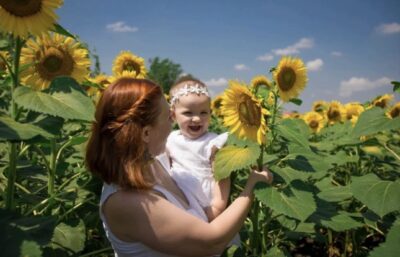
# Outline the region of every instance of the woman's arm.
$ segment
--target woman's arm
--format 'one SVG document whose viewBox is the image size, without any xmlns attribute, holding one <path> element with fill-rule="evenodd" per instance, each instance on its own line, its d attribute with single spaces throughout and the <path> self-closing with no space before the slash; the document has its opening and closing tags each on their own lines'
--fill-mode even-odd
<svg viewBox="0 0 400 257">
<path fill-rule="evenodd" d="M 221 253 L 240 229 L 247 215 L 253 199 L 252 191 L 255 184 L 259 181 L 271 182 L 272 178 L 271 173 L 266 171 L 260 172 L 253 171 L 251 174 L 243 191 L 240 195 L 229 207 L 210 223 L 204 221 L 175 206 L 165 199 L 158 195 L 148 192 L 137 193 L 127 192 L 118 192 L 111 196 L 103 206 L 103 211 L 106 217 L 108 225 L 113 233 L 120 239 L 126 241 L 138 241 L 143 243 L 153 249 L 165 253 L 183 256 L 207 256 Z"/>
</svg>

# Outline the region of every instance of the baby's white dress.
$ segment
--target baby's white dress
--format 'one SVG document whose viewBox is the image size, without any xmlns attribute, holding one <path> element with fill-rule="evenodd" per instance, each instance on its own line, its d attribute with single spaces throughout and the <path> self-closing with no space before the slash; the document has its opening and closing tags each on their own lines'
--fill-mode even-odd
<svg viewBox="0 0 400 257">
<path fill-rule="evenodd" d="M 228 133 L 224 133 L 219 135 L 211 132 L 208 132 L 196 139 L 190 139 L 186 137 L 178 130 L 172 132 L 168 137 L 166 147 L 172 163 L 170 174 L 182 190 L 190 192 L 197 198 L 202 207 L 210 206 L 212 198 L 215 181 L 213 175 L 210 159 L 213 146 L 220 148 L 226 143 L 228 137 Z"/>
</svg>

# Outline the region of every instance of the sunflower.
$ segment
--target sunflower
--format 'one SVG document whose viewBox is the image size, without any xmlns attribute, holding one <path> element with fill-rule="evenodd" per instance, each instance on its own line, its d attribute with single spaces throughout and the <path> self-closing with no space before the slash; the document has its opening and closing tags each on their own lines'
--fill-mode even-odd
<svg viewBox="0 0 400 257">
<path fill-rule="evenodd" d="M 80 47 L 80 43 L 70 37 L 66 37 L 59 34 L 44 34 L 40 37 L 32 38 L 27 41 L 26 45 L 21 51 L 21 66 L 27 65 L 27 68 L 21 72 L 21 81 L 26 85 L 38 90 L 47 89 L 53 79 L 59 76 L 68 76 L 73 78 L 79 83 L 83 82 L 86 78 L 88 74 L 90 66 L 90 61 L 87 50 Z"/>
<path fill-rule="evenodd" d="M 387 114 L 388 117 L 392 119 L 397 118 L 395 117 L 400 117 L 400 102 L 398 102 L 393 106 L 391 107 Z"/>
<path fill-rule="evenodd" d="M 388 107 L 389 103 L 394 97 L 393 95 L 389 94 L 385 94 L 385 95 L 378 97 L 374 100 L 373 99 L 372 106 L 374 106 L 379 107 L 384 109 L 384 108 Z"/>
<path fill-rule="evenodd" d="M 320 101 L 316 101 L 314 102 L 312 107 L 312 111 L 322 113 L 326 111 L 328 107 L 328 105 L 325 101 L 321 100 Z"/>
<path fill-rule="evenodd" d="M 63 0 L 0 0 L 0 30 L 7 33 L 10 32 L 16 36 L 23 38 L 27 38 L 29 34 L 38 35 L 51 29 L 52 29 L 58 18 L 54 11 L 63 4 Z"/>
<path fill-rule="evenodd" d="M 344 114 L 344 109 L 341 103 L 337 101 L 332 101 L 330 104 L 326 113 L 326 117 L 328 121 L 331 125 L 338 122 L 342 122 Z"/>
<path fill-rule="evenodd" d="M 267 88 L 271 88 L 271 83 L 267 77 L 263 75 L 259 75 L 254 77 L 253 77 L 251 81 L 251 87 L 255 93 L 258 89 L 260 86 L 266 86 Z"/>
<path fill-rule="evenodd" d="M 273 92 L 269 92 L 267 100 L 267 105 L 269 106 L 273 106 L 275 102 L 275 96 Z"/>
<path fill-rule="evenodd" d="M 285 119 L 300 119 L 302 118 L 302 114 L 297 111 L 290 111 L 292 112 L 287 112 L 282 115 L 282 118 Z"/>
<path fill-rule="evenodd" d="M 7 66 L 6 62 L 10 59 L 10 56 L 8 52 L 6 51 L 0 51 L 0 73 L 3 73 L 7 71 Z"/>
<path fill-rule="evenodd" d="M 306 67 L 301 59 L 297 58 L 286 57 L 282 57 L 277 67 L 273 72 L 274 79 L 276 82 L 279 89 L 279 93 L 281 98 L 284 102 L 288 102 L 292 98 L 297 97 L 304 88 L 307 82 L 307 71 Z"/>
<path fill-rule="evenodd" d="M 113 64 L 113 68 L 112 68 L 114 76 L 118 78 L 121 77 L 125 77 L 144 78 L 146 77 L 147 71 L 145 66 L 144 59 L 133 54 L 129 51 L 121 51 L 119 55 L 115 58 Z"/>
<path fill-rule="evenodd" d="M 89 81 L 99 86 L 99 88 L 93 87 L 88 87 L 86 90 L 89 96 L 97 95 L 98 96 L 104 89 L 108 87 L 109 83 L 110 85 L 111 83 L 110 77 L 104 74 L 100 74 L 93 78 L 89 78 Z"/>
<path fill-rule="evenodd" d="M 262 108 L 260 101 L 254 96 L 251 93 L 247 86 L 241 84 L 235 81 L 229 81 L 229 87 L 222 96 L 221 107 L 221 113 L 223 117 L 224 125 L 230 128 L 231 132 L 235 134 L 240 138 L 250 139 L 261 144 L 265 142 L 265 137 L 267 129 L 265 117 L 264 116 L 270 114 L 266 109 Z"/>
<path fill-rule="evenodd" d="M 349 103 L 344 106 L 345 114 L 346 119 L 351 121 L 353 125 L 357 122 L 358 118 L 363 111 L 364 111 L 364 107 L 359 103 L 355 103 Z"/>
<path fill-rule="evenodd" d="M 302 118 L 313 132 L 316 133 L 318 133 L 324 126 L 324 118 L 321 114 L 317 112 L 312 111 L 307 113 L 302 117 Z"/>
<path fill-rule="evenodd" d="M 217 96 L 212 100 L 211 105 L 211 109 L 213 114 L 218 117 L 222 117 L 221 109 L 222 95 L 222 94 Z"/>
</svg>

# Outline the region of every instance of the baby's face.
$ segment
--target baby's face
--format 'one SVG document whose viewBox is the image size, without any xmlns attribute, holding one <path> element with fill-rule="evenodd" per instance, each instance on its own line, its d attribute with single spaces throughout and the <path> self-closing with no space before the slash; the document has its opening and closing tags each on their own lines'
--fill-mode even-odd
<svg viewBox="0 0 400 257">
<path fill-rule="evenodd" d="M 207 132 L 210 120 L 211 113 L 210 106 L 210 98 L 203 94 L 198 95 L 194 93 L 190 93 L 190 94 L 179 97 L 178 102 L 174 106 L 173 117 L 178 124 L 181 132 L 183 135 L 191 139 L 195 139 L 203 135 Z"/>
</svg>

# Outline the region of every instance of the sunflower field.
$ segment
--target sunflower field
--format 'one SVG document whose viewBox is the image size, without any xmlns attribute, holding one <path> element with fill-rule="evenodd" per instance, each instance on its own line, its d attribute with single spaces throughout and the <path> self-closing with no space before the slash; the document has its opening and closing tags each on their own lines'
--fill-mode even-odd
<svg viewBox="0 0 400 257">
<path fill-rule="evenodd" d="M 215 161 L 215 179 L 231 177 L 231 200 L 242 190 L 250 169 L 268 167 L 274 174 L 273 185 L 258 184 L 255 193 L 256 198 L 240 234 L 241 245 L 228 248 L 222 256 L 367 256 L 371 257 L 400 256 L 400 128 L 400 103 L 392 103 L 394 94 L 383 95 L 364 103 L 348 103 L 317 101 L 308 113 L 283 112 L 286 103 L 302 104 L 301 93 L 307 85 L 307 70 L 301 58 L 285 56 L 267 74 L 255 76 L 249 83 L 231 80 L 227 89 L 213 100 L 211 130 L 215 132 L 231 132 L 227 144 L 217 154 Z M 63 0 L 0 1 L 0 228 L 0 256 L 113 256 L 113 251 L 104 233 L 98 210 L 102 183 L 85 168 L 84 152 L 93 119 L 96 101 L 106 87 L 115 80 L 122 77 L 148 78 L 148 73 L 144 59 L 128 51 L 121 51 L 114 61 L 112 77 L 91 69 L 91 59 L 95 59 L 88 46 L 58 24 L 55 10 L 62 6 Z M 400 93 L 400 82 L 393 81 L 393 94 Z"/>
</svg>

